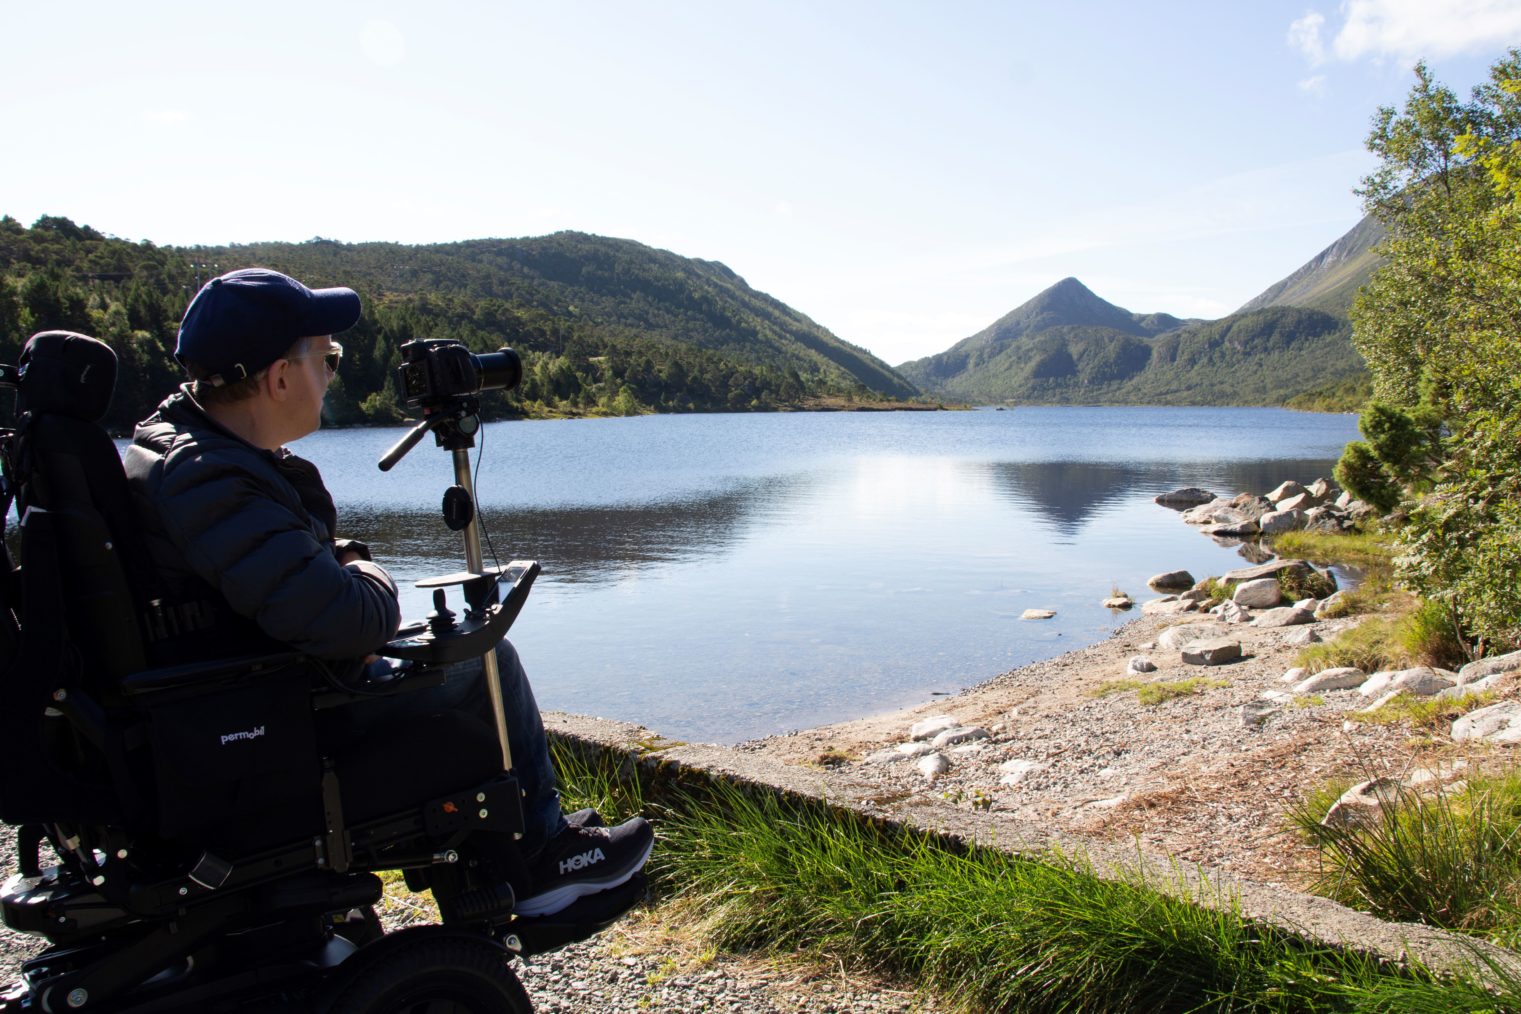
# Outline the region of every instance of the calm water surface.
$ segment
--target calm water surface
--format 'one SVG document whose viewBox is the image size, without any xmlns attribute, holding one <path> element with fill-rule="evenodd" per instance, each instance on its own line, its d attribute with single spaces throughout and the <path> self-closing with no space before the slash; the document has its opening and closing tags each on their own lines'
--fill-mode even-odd
<svg viewBox="0 0 1521 1014">
<path fill-rule="evenodd" d="M 1264 409 L 1022 408 L 1003 412 L 708 415 L 497 423 L 485 427 L 477 492 L 498 557 L 539 559 L 545 569 L 511 635 L 527 665 L 542 706 L 640 722 L 672 738 L 727 742 L 897 708 L 978 683 L 1008 669 L 1092 643 L 1126 620 L 1098 605 L 1114 586 L 1142 597 L 1150 574 L 1181 567 L 1203 577 L 1243 564 L 1235 549 L 1214 544 L 1150 498 L 1185 483 L 1231 493 L 1327 475 L 1345 442 L 1356 437 L 1355 418 Z M 344 533 L 365 539 L 403 585 L 407 615 L 425 615 L 431 600 L 410 581 L 463 567 L 459 537 L 445 530 L 437 506 L 453 475 L 449 456 L 426 440 L 389 474 L 374 465 L 401 429 L 320 431 L 295 448 L 318 464 L 339 505 Z M 1051 622 L 1020 621 L 1030 606 L 1057 610 Z"/>
</svg>

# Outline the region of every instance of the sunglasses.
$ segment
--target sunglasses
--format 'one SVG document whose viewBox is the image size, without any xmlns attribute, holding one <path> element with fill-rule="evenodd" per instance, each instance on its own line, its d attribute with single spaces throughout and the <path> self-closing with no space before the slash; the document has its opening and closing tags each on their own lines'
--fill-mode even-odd
<svg viewBox="0 0 1521 1014">
<path fill-rule="evenodd" d="M 328 348 L 319 353 L 309 353 L 286 357 L 289 360 L 307 359 L 316 356 L 323 358 L 327 371 L 331 374 L 335 374 L 341 363 L 343 352 L 343 346 L 334 340 Z"/>
</svg>

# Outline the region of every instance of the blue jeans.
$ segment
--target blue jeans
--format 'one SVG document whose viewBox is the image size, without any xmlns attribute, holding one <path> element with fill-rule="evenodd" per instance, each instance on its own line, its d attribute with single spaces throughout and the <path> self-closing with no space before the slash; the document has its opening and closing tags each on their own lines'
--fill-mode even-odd
<svg viewBox="0 0 1521 1014">
<path fill-rule="evenodd" d="M 518 654 L 505 638 L 495 649 L 514 769 L 524 795 L 523 801 L 525 829 L 522 847 L 530 858 L 567 825 L 562 815 L 555 773 L 550 758 L 540 712 Z M 495 724 L 481 659 L 471 659 L 444 667 L 445 682 L 440 686 L 405 693 L 390 700 L 374 702 L 367 710 L 361 727 L 386 724 L 422 714 L 462 710 L 476 715 L 494 729 Z M 390 669 L 389 661 L 382 659 L 369 667 L 372 677 Z"/>
</svg>

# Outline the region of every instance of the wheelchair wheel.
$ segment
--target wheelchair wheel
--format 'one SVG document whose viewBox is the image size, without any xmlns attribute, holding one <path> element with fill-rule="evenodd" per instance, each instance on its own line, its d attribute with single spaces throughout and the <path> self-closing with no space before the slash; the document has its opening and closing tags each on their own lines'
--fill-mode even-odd
<svg viewBox="0 0 1521 1014">
<path fill-rule="evenodd" d="M 340 967 L 326 1014 L 532 1014 L 532 1006 L 525 990 L 508 965 L 505 951 L 485 937 L 435 925 L 399 931 L 355 954 Z"/>
</svg>

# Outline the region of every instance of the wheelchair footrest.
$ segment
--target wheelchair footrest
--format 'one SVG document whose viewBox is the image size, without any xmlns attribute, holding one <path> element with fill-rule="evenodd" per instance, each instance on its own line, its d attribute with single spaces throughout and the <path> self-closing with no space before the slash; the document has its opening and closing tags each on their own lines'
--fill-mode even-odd
<svg viewBox="0 0 1521 1014">
<path fill-rule="evenodd" d="M 543 916 L 516 918 L 502 929 L 504 944 L 515 954 L 526 956 L 548 952 L 589 937 L 605 929 L 646 898 L 648 891 L 648 881 L 644 872 L 639 872 L 623 885 L 580 899 L 559 912 Z"/>
</svg>

